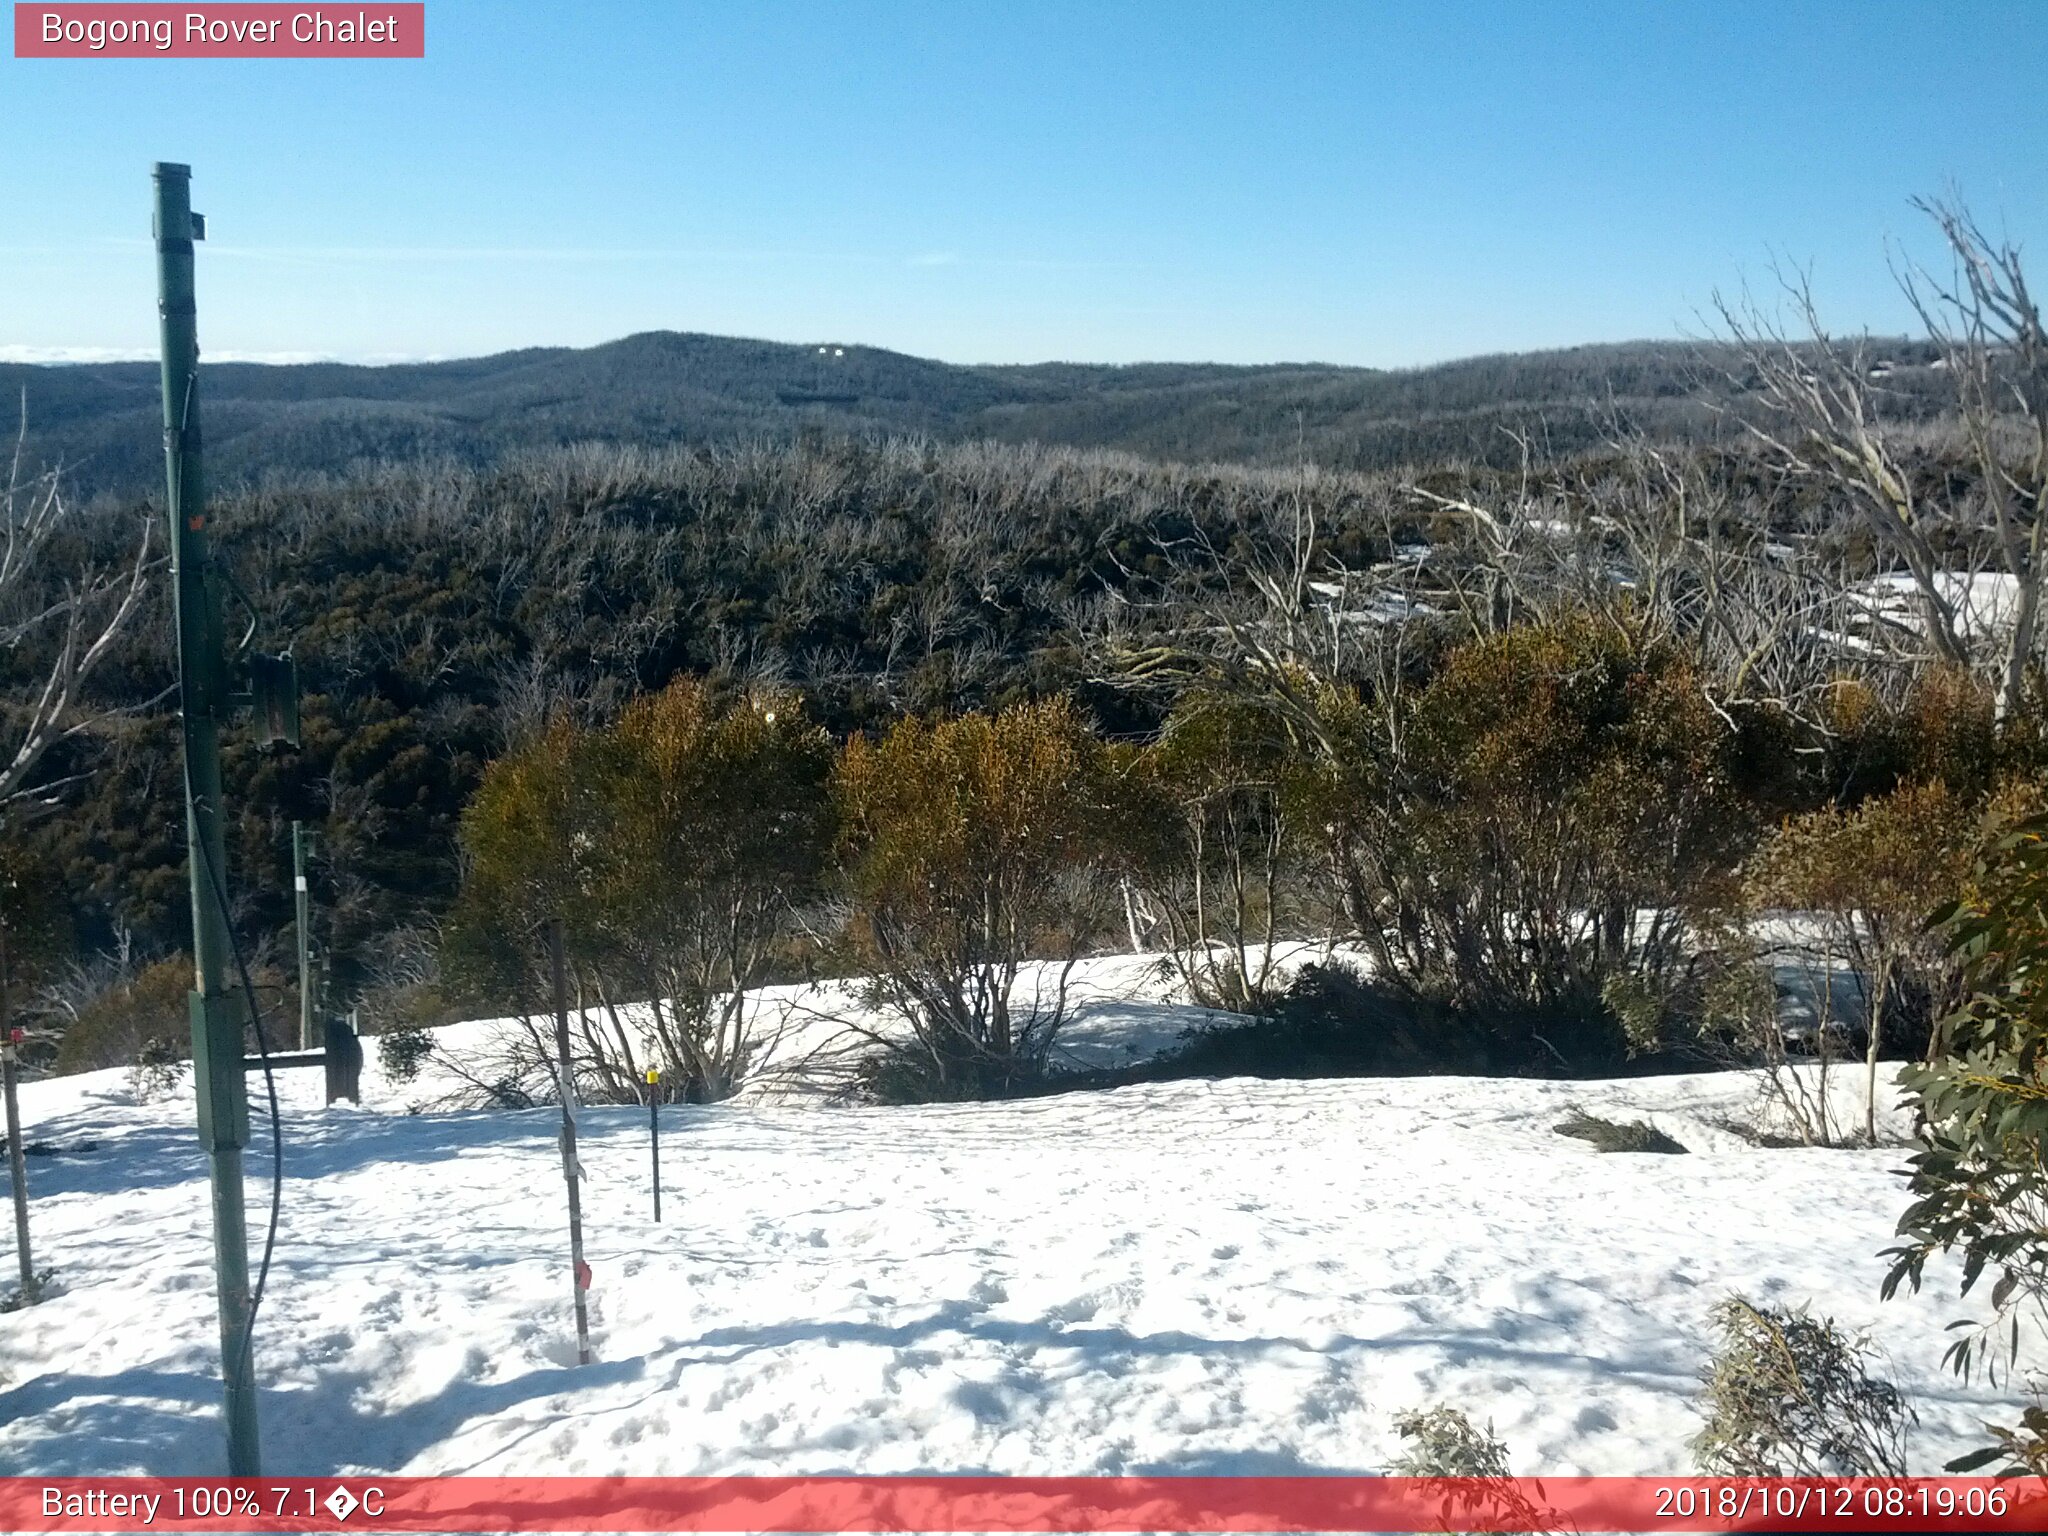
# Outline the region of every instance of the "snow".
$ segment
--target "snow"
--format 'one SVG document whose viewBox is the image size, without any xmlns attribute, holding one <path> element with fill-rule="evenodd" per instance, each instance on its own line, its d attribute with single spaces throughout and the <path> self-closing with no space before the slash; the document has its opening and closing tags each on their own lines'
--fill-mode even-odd
<svg viewBox="0 0 2048 1536">
<path fill-rule="evenodd" d="M 1965 637 L 1984 638 L 2012 627 L 2017 613 L 2020 587 L 2011 574 L 1991 572 L 1974 574 L 1944 570 L 1933 573 L 1936 594 L 1955 611 L 1958 630 Z M 1893 572 L 1871 579 L 1854 590 L 1851 597 L 1867 611 L 1917 631 L 1925 625 L 1917 585 L 1909 572 Z"/>
<path fill-rule="evenodd" d="M 663 1112 L 664 1223 L 650 1220 L 645 1111 L 588 1107 L 579 1114 L 595 1364 L 576 1367 L 555 1111 L 404 1113 L 418 1088 L 385 1082 L 371 1052 L 364 1109 L 317 1107 L 318 1073 L 286 1073 L 284 1213 L 257 1342 L 267 1470 L 285 1474 L 866 1472 L 1229 1473 L 1378 1470 L 1396 1450 L 1395 1413 L 1446 1400 L 1495 1425 L 1518 1472 L 1607 1474 L 1683 1472 L 1713 1305 L 1730 1292 L 1816 1309 L 1873 1334 L 1920 1413 L 1913 1469 L 1934 1471 L 2007 1407 L 1941 1368 L 1945 1323 L 1965 1312 L 1944 1276 L 1921 1297 L 1879 1302 L 1883 1249 L 1904 1202 L 1899 1149 L 1765 1150 L 1722 1128 L 1756 1092 L 1735 1074 L 1570 1083 L 1456 1078 L 1178 1082 L 993 1105 L 847 1109 L 763 1097 Z M 207 1185 L 187 1091 L 147 1104 L 113 1071 L 25 1085 L 26 1139 L 97 1150 L 30 1160 L 36 1245 L 59 1282 L 44 1303 L 0 1318 L 0 1474 L 212 1474 L 222 1465 Z M 1148 995 L 1142 961 L 1084 967 L 1100 998 L 1073 1042 L 1082 1053 L 1144 1054 L 1197 1016 Z M 1603 1155 L 1550 1129 L 1572 1107 L 1618 1119 L 1648 1117 L 1691 1149 L 1689 1156 Z M 270 1170 L 261 1132 L 249 1156 L 251 1221 L 260 1235 Z M 1836 1072 L 1846 1111 L 1861 1089 L 1857 1072 Z"/>
<path fill-rule="evenodd" d="M 1356 626 L 1383 626 L 1396 625 L 1435 614 L 1440 610 L 1426 601 L 1396 592 L 1374 594 L 1362 602 L 1333 615 L 1340 623 Z"/>
<path fill-rule="evenodd" d="M 1310 590 L 1324 600 L 1324 606 L 1337 622 L 1352 625 L 1382 626 L 1399 624 L 1435 614 L 1438 610 L 1427 602 L 1398 591 L 1360 591 L 1352 601 L 1345 583 L 1312 581 L 1307 584 Z"/>
</svg>

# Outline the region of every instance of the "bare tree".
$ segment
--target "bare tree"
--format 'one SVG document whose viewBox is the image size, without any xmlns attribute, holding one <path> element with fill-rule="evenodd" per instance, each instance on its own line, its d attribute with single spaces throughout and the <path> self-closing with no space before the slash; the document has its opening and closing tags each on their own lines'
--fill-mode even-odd
<svg viewBox="0 0 2048 1536">
<path fill-rule="evenodd" d="M 2039 648 L 2044 528 L 2048 528 L 2048 337 L 2014 244 L 1992 239 L 1954 199 L 1915 202 L 1939 227 L 1952 260 L 1952 276 L 1940 280 L 1919 264 L 1902 264 L 1898 279 L 1933 342 L 1953 392 L 1962 446 L 1976 480 L 1974 499 L 1960 503 L 1931 491 L 1911 460 L 1922 436 L 1897 410 L 1892 368 L 1874 355 L 1868 338 L 1837 339 L 1823 327 L 1806 272 L 1778 274 L 1799 336 L 1753 302 L 1717 299 L 1716 308 L 1760 407 L 1745 429 L 1783 472 L 1840 491 L 1881 553 L 1904 569 L 1917 613 L 1917 637 L 1928 658 L 1987 676 L 2001 719 L 2013 709 Z M 1989 573 L 2010 589 L 2010 596 L 1986 601 L 1978 578 Z"/>
<path fill-rule="evenodd" d="M 2026 283 L 2019 250 L 2008 241 L 1992 242 L 1958 201 L 1918 201 L 1917 205 L 1940 226 L 1953 257 L 1954 278 L 1944 286 L 1919 269 L 1906 272 L 1905 289 L 1943 356 L 1958 393 L 1964 429 L 1980 473 L 2001 564 L 2015 582 L 2014 606 L 1997 679 L 1998 710 L 2002 717 L 2014 703 L 2037 649 L 2043 577 L 2043 540 L 2048 531 L 2048 333 Z M 2004 441 L 2013 427 L 2017 441 Z"/>
<path fill-rule="evenodd" d="M 146 517 L 132 560 L 58 574 L 49 569 L 52 546 L 72 516 L 58 471 L 25 472 L 26 406 L 0 502 L 0 646 L 29 651 L 41 680 L 31 684 L 22 703 L 0 716 L 0 820 L 16 805 L 50 797 L 63 783 L 38 778 L 44 758 L 57 743 L 86 731 L 99 716 L 79 703 L 85 682 L 110 651 L 120 631 L 142 601 L 151 565 L 152 528 Z"/>
<path fill-rule="evenodd" d="M 1287 736 L 1321 758 L 1337 753 L 1339 730 L 1330 717 L 1335 691 L 1346 681 L 1373 673 L 1382 637 L 1369 620 L 1379 599 L 1406 601 L 1405 582 L 1382 571 L 1350 572 L 1322 546 L 1319 505 L 1333 476 L 1303 465 L 1283 489 L 1274 476 L 1251 479 L 1225 508 L 1218 531 L 1191 515 L 1186 532 L 1174 537 L 1154 534 L 1151 553 L 1164 574 L 1149 578 L 1124 567 L 1125 590 L 1113 591 L 1095 613 L 1087 643 L 1101 682 L 1170 699 L 1197 682 L 1220 694 L 1257 700 Z"/>
<path fill-rule="evenodd" d="M 1438 604 L 1476 638 L 1577 613 L 1595 614 L 1639 655 L 1653 646 L 1671 647 L 1690 660 L 1708 703 L 1732 726 L 1740 709 L 1774 709 L 1823 737 L 1829 732 L 1834 692 L 1851 677 L 1887 697 L 1897 695 L 1926 651 L 1919 632 L 1876 609 L 1854 583 L 1844 540 L 1832 534 L 1775 529 L 1769 507 L 1736 494 L 1697 454 L 1660 445 L 1610 412 L 1601 455 L 1554 463 L 1522 437 L 1522 476 L 1489 506 L 1473 492 L 1451 495 L 1416 484 L 1408 494 L 1458 529 L 1458 543 L 1432 560 Z"/>
</svg>

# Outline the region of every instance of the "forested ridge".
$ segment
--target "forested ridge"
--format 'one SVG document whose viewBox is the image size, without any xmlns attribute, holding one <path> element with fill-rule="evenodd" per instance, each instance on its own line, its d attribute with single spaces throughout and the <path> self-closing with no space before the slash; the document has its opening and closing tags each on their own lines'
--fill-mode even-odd
<svg viewBox="0 0 2048 1536">
<path fill-rule="evenodd" d="M 653 331 L 587 349 L 531 349 L 456 361 L 393 365 L 208 363 L 201 368 L 211 471 L 221 485 L 308 470 L 338 471 L 367 460 L 442 456 L 481 466 L 508 450 L 589 441 L 645 446 L 787 440 L 807 430 L 834 436 L 900 434 L 1123 449 L 1165 459 L 1316 464 L 1358 470 L 1464 460 L 1508 466 L 1521 452 L 1512 433 L 1536 433 L 1556 452 L 1591 447 L 1619 425 L 1672 440 L 1705 440 L 1725 433 L 1721 409 L 1746 393 L 1738 359 L 1723 348 L 1640 342 L 1478 358 L 1401 371 L 1290 363 L 1246 368 L 1205 364 L 958 366 L 855 345 L 823 358 L 814 346 Z M 25 404 L 31 461 L 66 464 L 80 492 L 148 493 L 162 477 L 157 368 L 140 363 L 0 366 L 0 398 Z M 1891 380 L 1900 410 L 1938 400 L 1923 370 L 1907 367 Z M 1872 355 L 1908 363 L 1932 359 L 1925 343 L 1884 342 Z"/>
</svg>

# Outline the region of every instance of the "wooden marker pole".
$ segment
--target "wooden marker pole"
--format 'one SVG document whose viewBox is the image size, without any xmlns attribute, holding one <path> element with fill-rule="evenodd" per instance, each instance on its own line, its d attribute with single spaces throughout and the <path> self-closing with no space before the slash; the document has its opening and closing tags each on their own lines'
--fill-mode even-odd
<svg viewBox="0 0 2048 1536">
<path fill-rule="evenodd" d="M 650 1120 L 650 1140 L 653 1200 L 653 1219 L 658 1223 L 661 1219 L 661 1188 L 659 1158 L 658 1108 L 659 1104 L 659 1072 L 651 1067 L 646 1074 Z"/>
<path fill-rule="evenodd" d="M 5 971 L 0 971 L 0 1032 L 0 1088 L 4 1088 L 6 1131 L 8 1139 L 10 1174 L 20 1275 L 20 1296 L 23 1306 L 38 1300 L 38 1285 L 31 1252 L 24 1149 L 17 1093 L 17 1057 L 22 1031 L 7 1024 Z"/>
<path fill-rule="evenodd" d="M 556 1018 L 556 1036 L 562 1121 L 560 1138 L 567 1192 L 579 1364 L 591 1363 L 586 1295 L 592 1275 L 584 1259 L 580 1203 L 580 1167 L 574 1111 L 573 1077 L 571 1071 L 562 920 L 556 918 L 548 924 L 549 945 Z"/>
</svg>

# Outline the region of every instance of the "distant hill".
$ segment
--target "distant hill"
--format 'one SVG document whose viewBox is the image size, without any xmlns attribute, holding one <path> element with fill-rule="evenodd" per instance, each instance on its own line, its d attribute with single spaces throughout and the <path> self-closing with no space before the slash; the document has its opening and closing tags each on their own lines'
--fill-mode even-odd
<svg viewBox="0 0 2048 1536">
<path fill-rule="evenodd" d="M 1243 367 L 1206 364 L 959 366 L 856 345 L 823 360 L 811 346 L 654 331 L 587 349 L 530 349 L 459 361 L 382 366 L 224 363 L 203 366 L 204 422 L 212 474 L 222 484 L 275 472 L 342 470 L 358 460 L 446 455 L 473 462 L 519 448 L 590 439 L 645 444 L 791 437 L 801 432 L 979 437 L 1129 450 L 1160 459 L 1287 462 L 1302 454 L 1331 467 L 1367 468 L 1462 459 L 1510 463 L 1518 451 L 1507 429 L 1533 429 L 1567 452 L 1595 441 L 1613 416 L 1662 438 L 1697 438 L 1719 429 L 1702 395 L 1700 357 L 1687 343 L 1634 343 L 1472 359 L 1397 372 L 1314 364 Z M 151 362 L 65 365 L 0 365 L 0 401 L 26 398 L 32 461 L 65 463 L 81 489 L 129 494 L 157 489 L 161 474 L 159 375 Z"/>
</svg>

